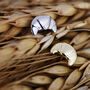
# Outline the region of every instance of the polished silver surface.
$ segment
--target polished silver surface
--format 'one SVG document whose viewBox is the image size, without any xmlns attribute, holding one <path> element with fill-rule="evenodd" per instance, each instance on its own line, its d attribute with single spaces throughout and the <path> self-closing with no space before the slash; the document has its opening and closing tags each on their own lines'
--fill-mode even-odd
<svg viewBox="0 0 90 90">
<path fill-rule="evenodd" d="M 36 16 L 33 20 L 31 24 L 32 33 L 35 35 L 37 34 L 39 30 L 45 30 L 50 29 L 54 32 L 56 32 L 57 28 L 56 25 L 56 21 L 55 23 L 54 18 L 53 20 L 50 16 L 46 15 L 42 15 L 40 16 Z"/>
</svg>

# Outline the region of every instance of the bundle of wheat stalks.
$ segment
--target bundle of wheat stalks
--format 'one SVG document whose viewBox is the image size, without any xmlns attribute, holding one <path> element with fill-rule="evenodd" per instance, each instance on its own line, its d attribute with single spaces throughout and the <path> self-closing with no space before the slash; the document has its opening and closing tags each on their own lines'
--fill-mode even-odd
<svg viewBox="0 0 90 90">
<path fill-rule="evenodd" d="M 90 4 L 89 0 L 82 0 L 78 1 L 74 0 L 0 0 L 0 90 L 90 90 L 90 37 Z M 47 29 L 42 35 L 39 31 L 37 35 L 33 35 L 31 31 L 31 22 L 34 18 L 35 17 L 40 15 L 48 15 L 50 16 L 56 21 L 57 29 L 56 33 L 50 31 L 48 33 Z M 50 53 L 52 52 L 52 48 L 59 50 L 60 49 L 61 51 L 54 54 Z M 73 61 L 71 60 L 75 60 L 75 62 L 71 65 L 67 64 Z M 63 45 L 59 48 L 58 44 Z M 72 53 L 72 49 L 75 51 L 74 53 Z M 74 56 L 76 51 L 77 56 Z M 57 47 L 54 46 L 57 45 Z"/>
</svg>

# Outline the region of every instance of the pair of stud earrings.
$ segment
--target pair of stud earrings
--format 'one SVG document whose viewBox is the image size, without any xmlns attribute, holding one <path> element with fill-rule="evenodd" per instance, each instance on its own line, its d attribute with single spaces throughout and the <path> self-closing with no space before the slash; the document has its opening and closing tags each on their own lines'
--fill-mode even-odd
<svg viewBox="0 0 90 90">
<path fill-rule="evenodd" d="M 47 15 L 42 15 L 40 16 L 36 16 L 33 20 L 31 24 L 31 29 L 33 34 L 36 35 L 37 35 L 38 31 L 43 30 L 48 30 L 49 29 L 53 31 L 54 32 L 56 32 L 57 28 L 56 23 L 54 19 Z"/>
</svg>

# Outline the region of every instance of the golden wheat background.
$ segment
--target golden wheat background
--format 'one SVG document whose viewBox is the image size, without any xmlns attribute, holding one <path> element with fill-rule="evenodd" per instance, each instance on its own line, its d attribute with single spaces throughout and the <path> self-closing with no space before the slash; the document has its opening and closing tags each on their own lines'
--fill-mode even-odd
<svg viewBox="0 0 90 90">
<path fill-rule="evenodd" d="M 0 0 L 0 90 L 90 90 L 90 0 Z M 54 34 L 55 33 L 49 32 L 46 36 L 52 35 L 50 39 L 49 37 L 44 43 L 43 39 L 45 36 L 38 33 L 38 35 L 34 36 L 31 32 L 31 22 L 35 16 L 39 16 L 37 15 L 48 15 L 52 17 L 56 22 L 58 28 L 58 32 Z M 75 49 L 78 55 L 76 61 L 72 66 L 68 66 L 66 58 L 62 57 L 62 55 L 58 54 L 51 54 L 50 51 L 51 47 L 58 42 L 65 42 L 73 46 Z"/>
</svg>

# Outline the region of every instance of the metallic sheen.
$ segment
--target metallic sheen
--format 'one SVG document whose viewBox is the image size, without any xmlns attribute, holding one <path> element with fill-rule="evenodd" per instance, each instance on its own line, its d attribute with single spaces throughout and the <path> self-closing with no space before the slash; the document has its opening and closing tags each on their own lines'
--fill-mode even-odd
<svg viewBox="0 0 90 90">
<path fill-rule="evenodd" d="M 36 16 L 33 20 L 31 24 L 32 33 L 35 35 L 37 34 L 39 30 L 45 30 L 50 29 L 54 32 L 56 32 L 57 28 L 56 25 L 56 21 L 55 23 L 54 18 L 53 20 L 50 16 L 46 15 L 42 15 L 40 16 Z"/>
</svg>

